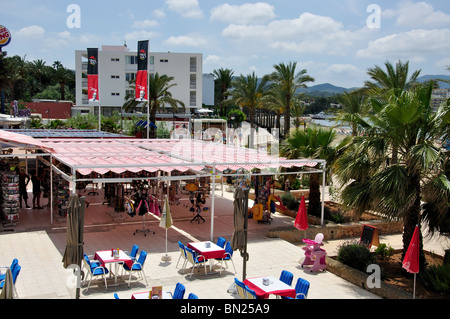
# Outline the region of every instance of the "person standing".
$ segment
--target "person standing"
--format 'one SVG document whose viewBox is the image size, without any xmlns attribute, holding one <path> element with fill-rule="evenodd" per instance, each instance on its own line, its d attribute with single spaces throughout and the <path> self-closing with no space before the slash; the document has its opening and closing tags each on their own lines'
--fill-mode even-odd
<svg viewBox="0 0 450 319">
<path fill-rule="evenodd" d="M 28 199 L 27 186 L 30 180 L 30 176 L 18 167 L 17 166 L 15 170 L 19 177 L 19 194 L 20 204 L 20 208 L 22 208 L 22 199 L 24 200 L 26 207 L 26 208 L 30 208 L 30 205 L 29 207 L 27 201 Z"/>
<path fill-rule="evenodd" d="M 42 209 L 43 207 L 42 208 L 40 204 L 41 188 L 41 177 L 39 177 L 37 172 L 36 172 L 32 175 L 31 180 L 33 185 L 32 189 L 33 195 L 33 209 Z"/>
</svg>

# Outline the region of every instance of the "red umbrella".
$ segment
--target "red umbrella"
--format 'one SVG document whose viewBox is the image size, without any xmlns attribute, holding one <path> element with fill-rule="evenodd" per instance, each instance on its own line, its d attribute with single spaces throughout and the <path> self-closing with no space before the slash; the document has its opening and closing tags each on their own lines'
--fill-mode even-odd
<svg viewBox="0 0 450 319">
<path fill-rule="evenodd" d="M 304 195 L 302 195 L 302 197 L 298 212 L 293 226 L 300 230 L 305 230 L 305 232 L 308 228 L 307 214 L 305 200 Z"/>
<path fill-rule="evenodd" d="M 410 273 L 414 273 L 414 285 L 413 298 L 415 298 L 415 289 L 416 275 L 419 271 L 419 244 L 420 246 L 419 237 L 419 228 L 417 224 L 412 237 L 412 238 L 404 258 L 402 263 L 402 267 Z"/>
</svg>

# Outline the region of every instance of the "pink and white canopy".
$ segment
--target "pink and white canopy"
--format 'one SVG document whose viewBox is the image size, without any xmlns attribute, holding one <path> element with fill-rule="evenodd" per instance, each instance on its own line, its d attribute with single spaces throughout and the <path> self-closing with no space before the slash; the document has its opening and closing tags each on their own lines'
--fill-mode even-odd
<svg viewBox="0 0 450 319">
<path fill-rule="evenodd" d="M 215 168 L 218 173 L 228 169 L 236 170 L 242 168 L 246 170 L 284 167 L 300 167 L 304 166 L 315 167 L 322 160 L 289 160 L 276 156 L 272 156 L 263 151 L 210 142 L 186 139 L 153 139 L 149 140 L 143 139 L 59 139 L 38 139 L 21 134 L 4 131 L 0 131 L 0 140 L 37 146 L 52 154 L 54 158 L 76 171 L 82 175 L 87 175 L 93 172 L 103 175 L 109 172 L 119 173 L 130 172 L 136 173 L 141 171 L 152 172 L 160 171 L 167 172 L 177 171 L 184 172 L 189 170 L 196 171 Z"/>
</svg>

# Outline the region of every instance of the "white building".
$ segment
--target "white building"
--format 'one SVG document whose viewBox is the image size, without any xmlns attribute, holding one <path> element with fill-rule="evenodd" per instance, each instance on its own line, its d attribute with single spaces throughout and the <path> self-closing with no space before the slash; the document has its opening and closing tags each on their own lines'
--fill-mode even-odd
<svg viewBox="0 0 450 319">
<path fill-rule="evenodd" d="M 148 68 L 149 74 L 155 73 L 164 74 L 175 78 L 171 83 L 177 83 L 170 89 L 173 98 L 180 100 L 185 104 L 186 109 L 179 108 L 178 113 L 185 113 L 189 114 L 198 108 L 202 108 L 202 53 L 187 53 L 155 52 L 150 51 L 148 59 L 149 63 Z M 137 71 L 137 51 L 131 51 L 125 46 L 102 46 L 98 53 L 99 72 L 99 93 L 102 115 L 110 115 L 114 111 L 120 112 L 128 91 L 135 92 L 129 86 L 128 81 L 135 79 Z M 84 113 L 89 112 L 98 114 L 98 103 L 89 102 L 87 96 L 87 50 L 75 50 L 76 80 L 76 105 L 73 109 L 77 113 Z M 172 113 L 170 106 L 166 108 L 166 113 Z"/>
</svg>

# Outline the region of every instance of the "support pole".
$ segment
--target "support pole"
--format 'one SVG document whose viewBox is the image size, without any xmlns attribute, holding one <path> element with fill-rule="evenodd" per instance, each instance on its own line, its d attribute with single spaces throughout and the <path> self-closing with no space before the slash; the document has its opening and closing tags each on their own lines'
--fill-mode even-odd
<svg viewBox="0 0 450 319">
<path fill-rule="evenodd" d="M 211 209 L 211 229 L 210 240 L 213 241 L 214 233 L 214 208 L 215 190 L 215 180 L 216 168 L 214 164 L 213 166 L 213 173 L 212 179 L 213 177 L 212 186 L 212 190 Z"/>
</svg>

